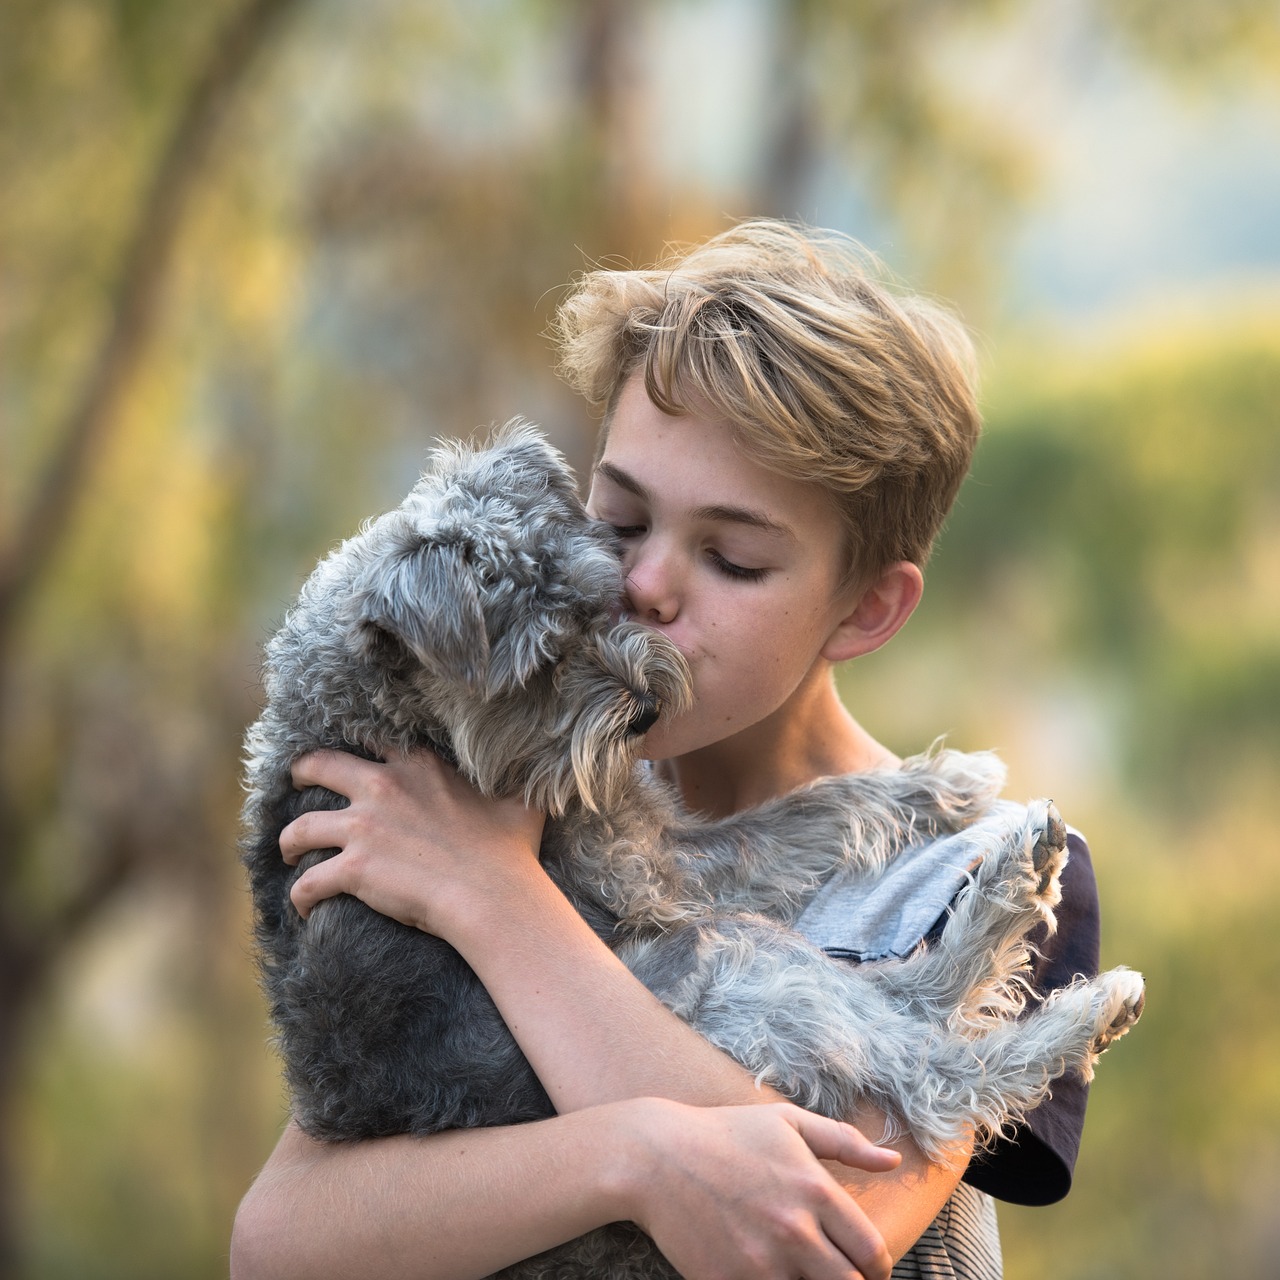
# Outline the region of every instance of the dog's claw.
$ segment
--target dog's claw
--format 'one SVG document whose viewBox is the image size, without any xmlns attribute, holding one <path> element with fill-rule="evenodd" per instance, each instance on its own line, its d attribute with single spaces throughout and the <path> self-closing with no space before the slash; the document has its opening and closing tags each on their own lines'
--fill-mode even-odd
<svg viewBox="0 0 1280 1280">
<path fill-rule="evenodd" d="M 1121 985 L 1121 992 L 1118 1006 L 1112 1019 L 1094 1041 L 1094 1052 L 1100 1054 L 1112 1043 L 1127 1032 L 1140 1018 L 1145 1006 L 1145 989 L 1141 975 L 1121 968 L 1110 975 L 1103 975 L 1104 979 L 1110 977 Z"/>
<path fill-rule="evenodd" d="M 1031 853 L 1032 865 L 1039 878 L 1036 890 L 1036 897 L 1045 897 L 1062 866 L 1067 837 L 1067 827 L 1060 814 L 1051 801 L 1045 801 L 1044 825 L 1033 846 Z"/>
<path fill-rule="evenodd" d="M 1126 1029 L 1136 1023 L 1143 1013 L 1145 1006 L 1145 990 L 1140 992 L 1135 1000 L 1126 1003 L 1125 1009 L 1113 1024 L 1113 1028 Z"/>
</svg>

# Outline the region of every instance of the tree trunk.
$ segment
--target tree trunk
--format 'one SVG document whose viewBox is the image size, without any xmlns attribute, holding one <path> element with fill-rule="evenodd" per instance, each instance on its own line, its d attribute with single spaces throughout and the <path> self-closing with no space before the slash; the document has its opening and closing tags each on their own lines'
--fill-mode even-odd
<svg viewBox="0 0 1280 1280">
<path fill-rule="evenodd" d="M 20 1178 L 16 1160 L 19 1087 L 21 1072 L 21 1056 L 28 1004 L 42 977 L 41 968 L 7 941 L 0 948 L 0 1280 L 17 1280 L 21 1273 L 20 1242 Z"/>
<path fill-rule="evenodd" d="M 29 603 L 48 574 L 83 494 L 94 462 L 117 421 L 127 392 L 156 332 L 164 290 L 187 206 L 205 171 L 219 131 L 253 63 L 296 0 L 247 0 L 226 26 L 195 76 L 139 207 L 118 278 L 108 328 L 61 429 L 51 463 L 29 508 L 19 516 L 9 546 L 0 550 L 0 744 L 6 753 L 20 750 L 8 706 L 8 695 L 19 683 L 17 634 Z M 145 852 L 135 837 L 104 841 L 81 890 L 47 913 L 32 917 L 20 903 L 23 858 L 46 816 L 29 808 L 42 802 L 17 795 L 11 781 L 0 775 L 0 1280 L 20 1275 L 19 1171 L 15 1161 L 15 1132 L 27 1019 L 56 960 L 138 869 Z"/>
<path fill-rule="evenodd" d="M 27 597 L 44 574 L 70 522 L 69 517 L 82 492 L 88 469 L 117 417 L 122 398 L 154 334 L 161 298 L 185 209 L 203 171 L 229 105 L 278 21 L 299 0 L 250 0 L 227 25 L 195 79 L 139 209 L 115 291 L 110 326 L 63 427 L 53 461 L 0 564 L 0 659 Z"/>
</svg>

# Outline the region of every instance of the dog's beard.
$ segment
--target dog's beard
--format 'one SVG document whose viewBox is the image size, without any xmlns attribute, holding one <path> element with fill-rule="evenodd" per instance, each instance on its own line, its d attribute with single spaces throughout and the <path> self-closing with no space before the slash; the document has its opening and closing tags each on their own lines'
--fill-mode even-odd
<svg viewBox="0 0 1280 1280">
<path fill-rule="evenodd" d="M 688 666 L 677 648 L 655 631 L 627 621 L 614 626 L 601 640 L 599 654 L 603 663 L 619 678 L 625 693 L 584 713 L 580 710 L 572 722 L 569 755 L 574 785 L 583 804 L 594 813 L 608 809 L 618 802 L 620 792 L 635 766 L 645 733 L 635 731 L 635 719 L 642 700 L 657 704 L 661 719 L 680 714 L 693 702 Z"/>
<path fill-rule="evenodd" d="M 684 710 L 691 701 L 688 669 L 679 651 L 651 630 L 634 624 L 623 624 L 602 635 L 597 643 L 547 674 L 545 687 L 526 686 L 511 698 L 485 705 L 482 714 L 459 715 L 450 732 L 463 771 L 483 793 L 494 795 L 522 795 L 528 803 L 558 818 L 579 804 L 594 812 L 606 811 L 620 802 L 635 768 L 643 738 L 643 713 L 656 704 L 664 717 Z"/>
<path fill-rule="evenodd" d="M 563 791 L 554 798 L 555 812 L 562 812 L 575 796 L 590 811 L 598 813 L 617 803 L 620 791 L 635 765 L 635 754 L 640 738 L 629 733 L 628 726 L 634 711 L 616 698 L 611 704 L 601 707 L 593 714 L 579 716 L 573 727 L 569 753 L 571 773 L 562 777 Z"/>
</svg>

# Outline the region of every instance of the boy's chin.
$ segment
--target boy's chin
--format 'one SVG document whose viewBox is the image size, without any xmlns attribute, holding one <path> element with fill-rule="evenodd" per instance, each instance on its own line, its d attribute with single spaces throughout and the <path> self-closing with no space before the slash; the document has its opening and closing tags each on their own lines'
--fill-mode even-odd
<svg viewBox="0 0 1280 1280">
<path fill-rule="evenodd" d="M 664 760 L 681 753 L 680 743 L 674 741 L 668 725 L 660 721 L 641 738 L 635 754 L 638 759 L 653 762 Z"/>
<path fill-rule="evenodd" d="M 700 732 L 697 724 L 677 720 L 673 725 L 659 721 L 640 741 L 636 754 L 639 759 L 657 762 L 678 758 L 714 744 L 718 739 L 704 731 Z"/>
</svg>

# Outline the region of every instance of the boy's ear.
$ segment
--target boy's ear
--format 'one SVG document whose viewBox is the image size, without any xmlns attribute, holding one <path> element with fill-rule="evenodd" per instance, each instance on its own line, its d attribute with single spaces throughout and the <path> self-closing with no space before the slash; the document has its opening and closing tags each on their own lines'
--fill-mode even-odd
<svg viewBox="0 0 1280 1280">
<path fill-rule="evenodd" d="M 873 582 L 860 588 L 845 616 L 839 622 L 821 651 L 821 656 L 834 663 L 865 655 L 883 646 L 906 622 L 920 601 L 923 590 L 923 576 L 920 567 L 909 561 L 901 561 L 891 565 Z"/>
</svg>

